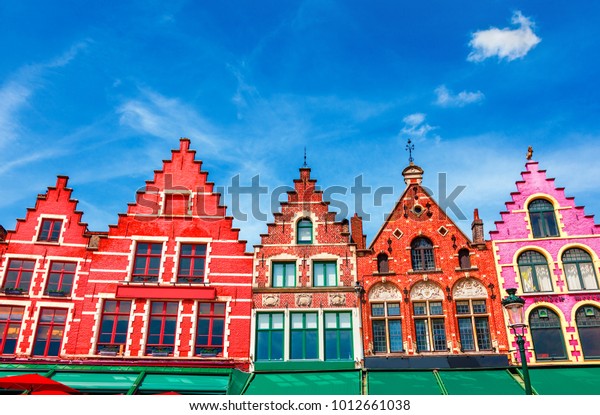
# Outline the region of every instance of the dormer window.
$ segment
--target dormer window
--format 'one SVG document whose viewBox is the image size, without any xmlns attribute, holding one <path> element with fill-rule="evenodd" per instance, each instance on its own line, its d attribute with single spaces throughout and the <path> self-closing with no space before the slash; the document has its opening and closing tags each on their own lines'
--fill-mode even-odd
<svg viewBox="0 0 600 415">
<path fill-rule="evenodd" d="M 297 226 L 297 244 L 311 244 L 313 241 L 313 225 L 310 219 L 304 218 L 299 220 Z"/>
<path fill-rule="evenodd" d="M 531 226 L 534 238 L 539 238 L 559 236 L 557 223 L 553 205 L 548 201 L 544 199 L 536 199 L 529 203 L 528 208 Z"/>
<path fill-rule="evenodd" d="M 41 225 L 40 232 L 37 241 L 40 242 L 59 242 L 60 233 L 62 228 L 62 219 L 43 219 Z"/>
</svg>

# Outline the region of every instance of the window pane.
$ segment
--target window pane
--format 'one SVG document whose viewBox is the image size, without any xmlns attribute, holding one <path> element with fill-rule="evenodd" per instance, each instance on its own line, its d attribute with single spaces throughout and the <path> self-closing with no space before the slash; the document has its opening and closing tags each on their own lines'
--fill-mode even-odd
<svg viewBox="0 0 600 415">
<path fill-rule="evenodd" d="M 301 314 L 292 314 L 291 317 L 292 322 L 291 327 L 293 329 L 301 329 L 304 327 L 303 320 L 303 315 Z"/>
<path fill-rule="evenodd" d="M 415 330 L 416 336 L 417 350 L 421 352 L 430 350 L 429 343 L 429 332 L 428 327 L 427 320 L 415 320 Z"/>
<path fill-rule="evenodd" d="M 462 350 L 469 351 L 474 351 L 475 347 L 472 327 L 471 318 L 458 318 L 459 328 L 459 332 Z"/>
<path fill-rule="evenodd" d="M 442 302 L 431 302 L 430 305 L 430 314 L 433 315 L 439 315 L 443 314 Z"/>
<path fill-rule="evenodd" d="M 373 338 L 373 347 L 375 352 L 379 352 L 386 353 L 387 351 L 387 341 L 386 326 L 385 321 L 381 320 L 372 320 Z"/>
<path fill-rule="evenodd" d="M 486 313 L 487 309 L 486 308 L 486 304 L 485 300 L 473 300 L 473 312 L 476 313 Z"/>
<path fill-rule="evenodd" d="M 470 312 L 469 302 L 467 301 L 457 301 L 456 304 L 456 310 L 457 314 L 469 314 Z"/>
<path fill-rule="evenodd" d="M 414 303 L 413 306 L 414 311 L 414 315 L 426 315 L 426 304 L 424 303 Z"/>
<path fill-rule="evenodd" d="M 339 316 L 339 320 L 340 324 L 339 327 L 342 328 L 351 328 L 351 317 L 350 313 L 340 313 Z"/>
<path fill-rule="evenodd" d="M 443 351 L 447 350 L 446 336 L 445 331 L 445 326 L 444 319 L 432 319 L 432 326 L 434 342 L 434 347 L 436 351 Z"/>
<path fill-rule="evenodd" d="M 313 266 L 315 267 L 314 272 L 314 286 L 322 286 L 325 284 L 324 275 L 324 269 L 323 264 L 319 263 L 317 263 Z"/>
<path fill-rule="evenodd" d="M 333 328 L 337 328 L 337 323 L 336 314 L 331 313 L 327 313 L 326 315 L 325 313 L 325 328 L 329 329 Z"/>
<path fill-rule="evenodd" d="M 271 332 L 271 337 L 272 341 L 271 346 L 271 360 L 283 360 L 283 334 L 284 336 L 283 330 L 279 331 L 275 331 Z"/>
<path fill-rule="evenodd" d="M 284 325 L 283 324 L 283 314 L 273 314 L 272 317 L 272 328 L 275 329 L 283 329 Z"/>
<path fill-rule="evenodd" d="M 388 303 L 387 306 L 387 312 L 388 316 L 399 316 L 400 314 L 400 304 L 398 303 Z"/>
<path fill-rule="evenodd" d="M 475 320 L 475 325 L 477 341 L 478 346 L 480 350 L 491 350 L 491 343 L 489 326 L 488 317 L 476 317 Z"/>
<path fill-rule="evenodd" d="M 399 320 L 391 320 L 389 322 L 390 344 L 390 352 L 402 352 L 403 350 L 402 338 L 401 321 Z"/>
<path fill-rule="evenodd" d="M 594 289 L 598 289 L 598 285 L 593 265 L 592 263 L 581 263 L 579 264 L 583 282 L 586 290 Z"/>
<path fill-rule="evenodd" d="M 217 315 L 225 315 L 225 303 L 214 303 L 214 314 Z"/>
<path fill-rule="evenodd" d="M 384 304 L 378 304 L 372 303 L 371 306 L 371 315 L 374 316 L 384 316 L 385 314 Z"/>
<path fill-rule="evenodd" d="M 313 313 L 309 314 L 306 314 L 306 327 L 309 328 L 317 328 L 317 315 Z"/>
<path fill-rule="evenodd" d="M 269 329 L 270 327 L 270 315 L 268 314 L 258 314 L 258 329 Z"/>
</svg>

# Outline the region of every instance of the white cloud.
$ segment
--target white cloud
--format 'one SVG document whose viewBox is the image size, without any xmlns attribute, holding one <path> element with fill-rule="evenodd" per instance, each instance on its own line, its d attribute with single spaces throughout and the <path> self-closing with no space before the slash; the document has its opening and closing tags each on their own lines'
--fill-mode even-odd
<svg viewBox="0 0 600 415">
<path fill-rule="evenodd" d="M 426 115 L 422 113 L 413 113 L 403 118 L 404 125 L 400 131 L 400 135 L 410 138 L 413 140 L 423 140 L 427 138 L 429 133 L 439 127 L 432 126 L 425 122 Z M 436 140 L 439 140 L 439 137 L 435 136 Z"/>
<path fill-rule="evenodd" d="M 462 91 L 457 94 L 453 94 L 445 85 L 441 85 L 434 91 L 437 97 L 435 103 L 436 104 L 443 107 L 462 107 L 466 105 L 482 101 L 484 99 L 484 95 L 481 91 L 471 92 L 466 91 Z"/>
<path fill-rule="evenodd" d="M 135 99 L 130 99 L 117 108 L 117 112 L 120 116 L 120 123 L 141 132 L 172 142 L 174 137 L 187 137 L 191 139 L 198 145 L 202 145 L 203 154 L 216 151 L 218 138 L 211 132 L 214 128 L 191 107 L 177 99 L 164 96 L 148 89 L 141 90 L 141 96 Z M 222 151 L 224 143 L 219 141 L 218 146 Z"/>
<path fill-rule="evenodd" d="M 492 26 L 489 30 L 481 30 L 472 34 L 472 38 L 469 44 L 473 49 L 467 58 L 468 61 L 479 62 L 496 55 L 500 60 L 505 59 L 509 61 L 524 57 L 532 48 L 538 44 L 541 40 L 532 30 L 534 24 L 530 19 L 522 15 L 520 11 L 516 11 L 512 17 L 512 25 L 519 25 L 516 29 L 504 28 L 500 29 Z"/>
</svg>

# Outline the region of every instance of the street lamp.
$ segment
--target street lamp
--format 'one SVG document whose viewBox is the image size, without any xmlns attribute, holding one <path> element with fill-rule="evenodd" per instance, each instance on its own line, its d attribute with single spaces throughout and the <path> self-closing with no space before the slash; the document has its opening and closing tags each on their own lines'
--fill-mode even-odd
<svg viewBox="0 0 600 415">
<path fill-rule="evenodd" d="M 524 337 L 526 324 L 525 323 L 525 312 L 524 308 L 525 300 L 515 294 L 517 290 L 514 288 L 506 289 L 508 296 L 501 301 L 501 302 L 507 313 L 509 322 L 509 326 L 516 338 L 516 342 L 519 349 L 525 387 L 525 394 L 532 395 L 532 391 L 525 352 L 525 341 Z"/>
</svg>

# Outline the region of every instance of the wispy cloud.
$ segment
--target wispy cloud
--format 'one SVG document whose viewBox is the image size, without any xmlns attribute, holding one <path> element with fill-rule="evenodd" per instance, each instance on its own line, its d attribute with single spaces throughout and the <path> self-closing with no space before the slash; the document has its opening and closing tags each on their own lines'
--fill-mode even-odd
<svg viewBox="0 0 600 415">
<path fill-rule="evenodd" d="M 218 146 L 221 150 L 225 143 L 219 139 L 212 126 L 193 108 L 176 98 L 169 98 L 149 89 L 141 89 L 139 97 L 127 100 L 115 110 L 120 118 L 120 123 L 137 131 L 171 142 L 174 136 L 187 137 L 194 139 L 195 143 L 203 148 L 203 152 L 215 153 Z"/>
<path fill-rule="evenodd" d="M 457 94 L 453 94 L 445 85 L 442 85 L 437 88 L 434 91 L 436 95 L 436 99 L 435 104 L 444 107 L 463 107 L 467 105 L 479 102 L 483 100 L 485 96 L 481 91 L 474 92 L 462 91 Z"/>
<path fill-rule="evenodd" d="M 21 125 L 19 118 L 20 112 L 28 106 L 30 100 L 36 89 L 40 88 L 43 84 L 43 80 L 46 70 L 65 66 L 74 59 L 81 50 L 86 48 L 89 42 L 88 40 L 74 45 L 64 53 L 46 62 L 42 62 L 21 67 L 0 86 L 0 148 L 8 143 L 16 140 L 25 134 L 25 127 Z"/>
<path fill-rule="evenodd" d="M 534 23 L 528 18 L 522 15 L 521 11 L 515 11 L 512 17 L 512 24 L 519 26 L 513 29 L 492 27 L 487 30 L 479 30 L 472 34 L 472 38 L 469 44 L 472 49 L 467 58 L 468 61 L 479 62 L 491 57 L 497 56 L 499 60 L 505 59 L 509 61 L 524 57 L 532 48 L 538 44 L 541 40 L 532 30 Z"/>
<path fill-rule="evenodd" d="M 404 125 L 400 132 L 400 136 L 413 139 L 411 140 L 424 140 L 429 137 L 429 133 L 434 130 L 438 128 L 429 124 L 425 122 L 426 118 L 426 114 L 422 113 L 414 113 L 404 117 L 402 121 L 403 121 Z M 439 140 L 438 135 L 432 138 Z"/>
</svg>

